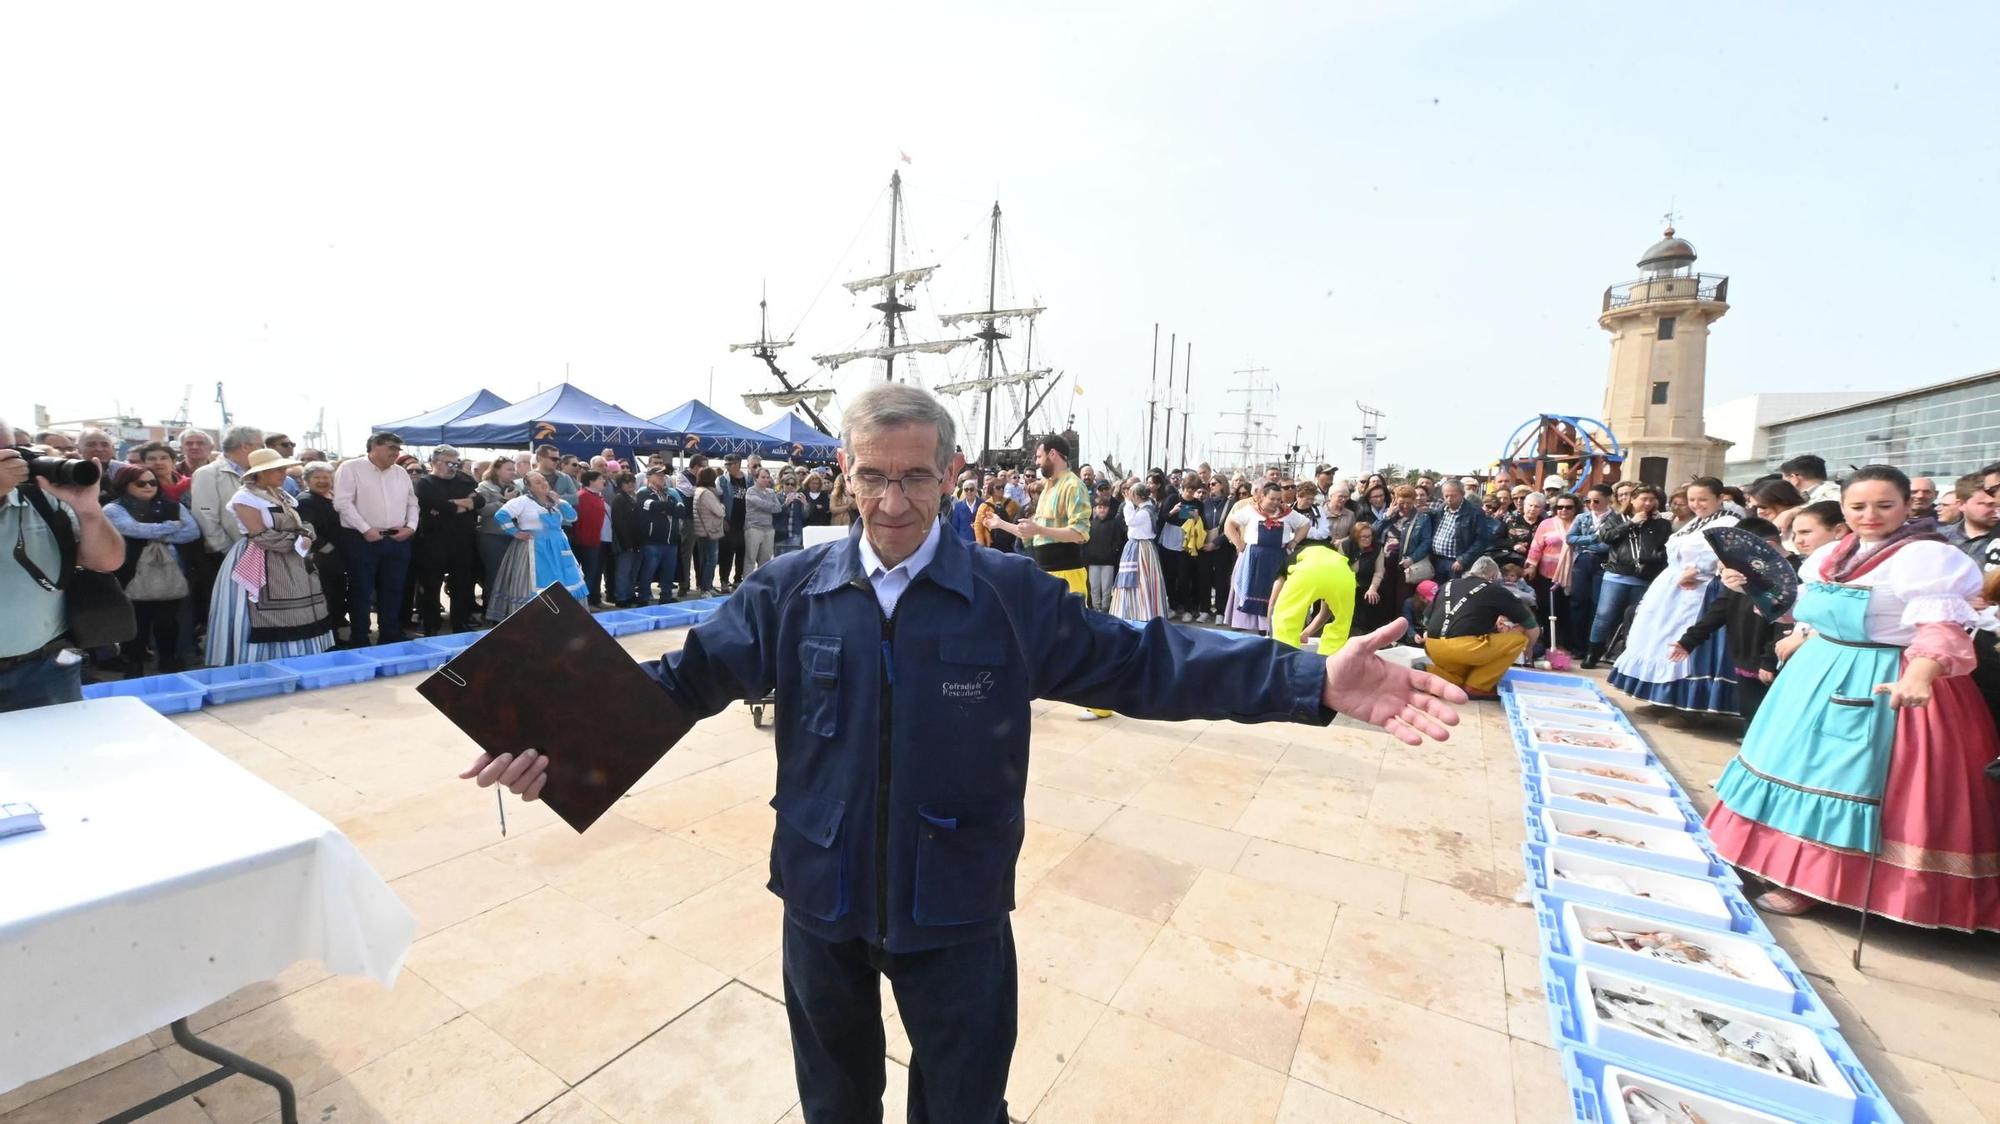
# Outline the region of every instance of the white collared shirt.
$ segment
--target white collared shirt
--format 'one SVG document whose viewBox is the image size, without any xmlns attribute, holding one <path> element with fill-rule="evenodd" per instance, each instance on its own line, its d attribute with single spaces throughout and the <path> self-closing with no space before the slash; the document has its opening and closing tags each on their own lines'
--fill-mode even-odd
<svg viewBox="0 0 2000 1124">
<path fill-rule="evenodd" d="M 886 569 L 869 541 L 864 527 L 858 543 L 862 571 L 868 577 L 884 616 L 893 616 L 897 604 L 914 579 L 933 559 L 938 548 L 942 527 L 941 522 L 933 521 L 926 539 L 913 554 L 895 567 Z"/>
</svg>

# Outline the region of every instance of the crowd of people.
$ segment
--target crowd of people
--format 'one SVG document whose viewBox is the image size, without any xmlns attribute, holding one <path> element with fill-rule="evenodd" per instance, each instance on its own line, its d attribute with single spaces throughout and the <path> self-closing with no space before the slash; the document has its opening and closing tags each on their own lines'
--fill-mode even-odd
<svg viewBox="0 0 2000 1124">
<path fill-rule="evenodd" d="M 78 458 L 96 465 L 101 480 L 88 491 L 47 487 L 97 554 L 72 557 L 72 566 L 119 558 L 102 567 L 120 585 L 137 627 L 121 643 L 84 647 L 57 679 L 143 675 L 254 662 L 447 634 L 496 623 L 553 581 L 593 607 L 628 607 L 725 593 L 775 556 L 802 548 L 805 526 L 848 523 L 854 512 L 839 476 L 732 454 L 715 462 L 695 454 L 675 468 L 663 453 L 623 461 L 611 448 L 584 458 L 548 445 L 490 460 L 470 460 L 450 445 L 435 446 L 421 462 L 389 431 L 370 435 L 363 455 L 334 461 L 286 436 L 245 425 L 214 435 L 200 428 L 125 449 L 103 429 L 6 433 L 12 438 L 6 511 L 53 575 L 65 556 L 48 521 L 14 510 L 24 502 L 10 475 L 26 476 L 26 457 Z M 61 627 L 0 667 L 56 660 Z"/>
<path fill-rule="evenodd" d="M 946 531 L 983 548 L 1028 554 L 1096 609 L 1140 625 L 1162 619 L 1252 633 L 1324 653 L 1399 617 L 1435 672 L 1479 698 L 1519 663 L 1609 669 L 1610 683 L 1638 702 L 1677 713 L 1741 718 L 1744 749 L 1721 778 L 1710 828 L 1727 858 L 1769 883 L 1764 908 L 1799 913 L 1825 900 L 1930 926 L 2000 929 L 2000 785 L 1986 771 L 2000 756 L 2000 463 L 1939 485 L 1888 466 L 1864 466 L 1836 483 L 1819 457 L 1804 454 L 1740 488 L 1703 476 L 1672 487 L 1548 478 L 1542 486 L 1471 478 L 1342 480 L 1331 465 L 1294 480 L 1281 467 L 1225 475 L 1208 465 L 1116 476 L 1080 462 L 1061 436 L 1042 439 L 1031 468 L 893 483 L 742 457 L 576 457 L 551 446 L 472 463 L 447 444 L 419 463 L 393 432 L 370 435 L 364 455 L 335 462 L 282 436 L 236 425 L 216 439 L 200 428 L 120 454 L 105 432 L 13 434 L 29 452 L 94 460 L 104 472 L 93 488 L 43 483 L 54 517 L 25 512 L 22 453 L 0 452 L 5 518 L 27 557 L 9 590 L 72 565 L 113 575 L 132 604 L 137 628 L 119 644 L 86 650 L 94 675 L 222 666 L 468 629 L 504 618 L 553 581 L 595 608 L 722 595 L 776 557 L 803 547 L 806 527 L 851 525 L 857 489 L 934 486 L 952 496 L 939 515 Z M 0 708 L 69 697 L 62 614 L 21 602 L 19 651 L 0 656 Z M 1781 612 L 1719 557 L 1706 530 L 1736 526 L 1790 559 L 1800 582 L 1797 607 Z"/>
</svg>

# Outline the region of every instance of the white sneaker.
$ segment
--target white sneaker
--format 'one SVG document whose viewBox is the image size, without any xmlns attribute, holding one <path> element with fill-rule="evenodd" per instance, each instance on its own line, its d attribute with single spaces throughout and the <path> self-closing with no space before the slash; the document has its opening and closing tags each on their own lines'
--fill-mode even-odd
<svg viewBox="0 0 2000 1124">
<path fill-rule="evenodd" d="M 1075 716 L 1077 721 L 1096 721 L 1110 716 L 1091 710 L 1084 710 Z"/>
<path fill-rule="evenodd" d="M 1199 619 L 1200 623 L 1209 624 L 1217 623 L 1217 615 L 1210 613 L 1200 615 Z"/>
</svg>

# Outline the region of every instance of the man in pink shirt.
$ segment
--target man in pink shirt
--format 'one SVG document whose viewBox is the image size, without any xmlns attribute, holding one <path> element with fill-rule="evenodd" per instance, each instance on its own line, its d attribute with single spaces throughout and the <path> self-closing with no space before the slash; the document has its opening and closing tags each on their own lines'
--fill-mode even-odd
<svg viewBox="0 0 2000 1124">
<path fill-rule="evenodd" d="M 418 503 L 409 473 L 396 462 L 401 454 L 401 437 L 387 432 L 369 436 L 366 457 L 344 460 L 335 471 L 334 506 L 342 524 L 340 548 L 347 561 L 350 592 L 351 646 L 368 646 L 370 604 L 381 606 L 376 643 L 394 643 L 405 639 L 399 613 L 411 559 L 410 540 L 418 524 Z"/>
</svg>

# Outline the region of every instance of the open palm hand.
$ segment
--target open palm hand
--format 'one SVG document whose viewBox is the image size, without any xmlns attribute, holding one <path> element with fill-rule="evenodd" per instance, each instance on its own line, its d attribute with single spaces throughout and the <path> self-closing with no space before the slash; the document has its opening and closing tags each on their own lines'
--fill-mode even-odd
<svg viewBox="0 0 2000 1124">
<path fill-rule="evenodd" d="M 1449 739 L 1449 727 L 1459 724 L 1455 705 L 1468 702 L 1465 692 L 1435 675 L 1419 672 L 1380 658 L 1377 653 L 1393 645 L 1406 629 L 1406 622 L 1398 620 L 1351 641 L 1327 661 L 1323 703 L 1329 708 L 1360 721 L 1382 728 L 1408 745 L 1422 745 L 1426 737 L 1441 741 Z"/>
</svg>

